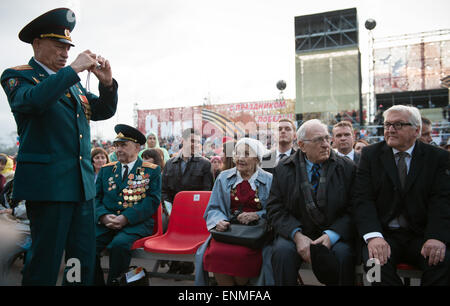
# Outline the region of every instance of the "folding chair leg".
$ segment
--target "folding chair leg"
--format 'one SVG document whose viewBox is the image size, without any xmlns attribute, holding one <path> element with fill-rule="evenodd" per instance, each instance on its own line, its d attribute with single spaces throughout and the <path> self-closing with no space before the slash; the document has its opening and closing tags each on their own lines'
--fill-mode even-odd
<svg viewBox="0 0 450 306">
<path fill-rule="evenodd" d="M 409 277 L 405 277 L 404 280 L 404 285 L 406 286 L 410 286 L 410 278 Z"/>
<path fill-rule="evenodd" d="M 301 276 L 300 271 L 299 269 L 298 276 L 298 282 L 300 286 L 304 286 L 304 283 Z"/>
<path fill-rule="evenodd" d="M 152 272 L 157 272 L 159 268 L 160 264 L 160 260 L 156 260 L 156 261 L 153 267 Z"/>
</svg>

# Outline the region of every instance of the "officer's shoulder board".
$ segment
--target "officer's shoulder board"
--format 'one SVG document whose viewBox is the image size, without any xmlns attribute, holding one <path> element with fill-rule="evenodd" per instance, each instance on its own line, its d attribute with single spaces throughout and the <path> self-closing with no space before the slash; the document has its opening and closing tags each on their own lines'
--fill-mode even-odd
<svg viewBox="0 0 450 306">
<path fill-rule="evenodd" d="M 29 65 L 20 65 L 18 66 L 17 66 L 9 68 L 10 69 L 18 71 L 29 70 L 33 70 L 33 67 Z"/>
<path fill-rule="evenodd" d="M 13 67 L 7 69 L 2 75 L 1 82 L 5 82 L 6 86 L 9 91 L 12 91 L 21 83 L 20 78 L 24 78 L 34 82 L 35 86 L 36 85 L 40 82 L 34 75 L 34 69 L 32 66 L 28 65 L 21 65 Z"/>
<path fill-rule="evenodd" d="M 147 168 L 156 169 L 158 166 L 155 164 L 148 162 L 143 162 L 142 166 Z"/>
<path fill-rule="evenodd" d="M 119 162 L 117 161 L 113 161 L 115 162 L 111 162 L 104 165 L 102 167 L 114 166 L 115 165 Z"/>
</svg>

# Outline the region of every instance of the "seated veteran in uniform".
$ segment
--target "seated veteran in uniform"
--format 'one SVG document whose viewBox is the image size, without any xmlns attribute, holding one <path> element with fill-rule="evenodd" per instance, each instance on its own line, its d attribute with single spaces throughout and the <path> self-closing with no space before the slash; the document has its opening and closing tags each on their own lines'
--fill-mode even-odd
<svg viewBox="0 0 450 306">
<path fill-rule="evenodd" d="M 113 280 L 128 269 L 131 259 L 131 246 L 137 240 L 152 234 L 154 224 L 152 216 L 156 212 L 160 202 L 161 184 L 161 171 L 159 166 L 151 163 L 143 162 L 138 156 L 140 148 L 145 142 L 145 136 L 135 128 L 119 123 L 115 128 L 117 135 L 114 141 L 118 161 L 104 165 L 99 173 L 96 184 L 97 191 L 96 202 L 96 249 L 97 255 L 96 284 L 101 286 L 104 282 L 99 260 L 100 254 L 105 248 L 109 251 L 109 273 L 106 285 L 114 284 Z"/>
<path fill-rule="evenodd" d="M 102 148 L 98 147 L 91 149 L 91 162 L 93 166 L 94 172 L 94 182 L 96 182 L 100 169 L 106 164 L 109 163 L 109 157 L 107 151 Z"/>
<path fill-rule="evenodd" d="M 338 156 L 331 148 L 330 143 L 331 139 L 327 126 L 317 119 L 313 119 L 303 123 L 297 132 L 298 145 L 300 149 L 293 155 L 283 160 L 274 168 L 272 185 L 267 206 L 268 219 L 271 223 L 276 236 L 273 245 L 272 263 L 275 285 L 297 285 L 298 271 L 303 262 L 311 263 L 315 274 L 319 281 L 327 285 L 353 285 L 354 267 L 354 260 L 352 244 L 355 238 L 350 212 L 351 206 L 351 189 L 356 171 L 355 163 L 347 158 Z M 314 270 L 327 265 L 331 266 L 324 280 Z"/>
<path fill-rule="evenodd" d="M 247 224 L 260 218 L 265 218 L 266 211 L 265 209 L 273 175 L 263 170 L 259 166 L 266 149 L 258 140 L 249 138 L 242 138 L 237 143 L 233 154 L 236 167 L 221 172 L 215 182 L 209 202 L 204 214 L 208 230 L 215 228 L 219 231 L 226 231 L 231 221 L 234 215 L 239 223 Z M 212 271 L 219 286 L 234 285 L 246 285 L 250 279 L 258 277 L 261 273 L 265 284 L 270 285 L 271 274 L 270 259 L 266 255 L 271 253 L 261 249 L 255 250 L 243 246 L 228 244 L 216 241 L 210 236 L 207 240 L 198 250 L 196 256 L 196 285 L 206 285 L 208 278 L 207 273 Z"/>
</svg>

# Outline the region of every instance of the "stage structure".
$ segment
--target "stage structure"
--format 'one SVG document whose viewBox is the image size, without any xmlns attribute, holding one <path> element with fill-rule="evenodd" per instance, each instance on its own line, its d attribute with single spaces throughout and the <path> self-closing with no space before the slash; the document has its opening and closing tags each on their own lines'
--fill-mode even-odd
<svg viewBox="0 0 450 306">
<path fill-rule="evenodd" d="M 296 96 L 295 113 L 298 121 L 306 120 L 312 118 L 319 118 L 329 124 L 342 120 L 351 120 L 354 124 L 362 122 L 364 113 L 362 109 L 360 55 L 358 44 L 358 25 L 356 8 L 295 17 L 296 75 Z"/>
<path fill-rule="evenodd" d="M 377 105 L 380 110 L 384 110 L 395 104 L 410 104 L 428 112 L 433 108 L 438 116 L 430 119 L 440 120 L 441 109 L 448 106 L 449 98 L 448 91 L 441 81 L 450 74 L 450 29 L 381 38 L 375 40 L 374 48 L 375 60 L 375 88 Z"/>
</svg>

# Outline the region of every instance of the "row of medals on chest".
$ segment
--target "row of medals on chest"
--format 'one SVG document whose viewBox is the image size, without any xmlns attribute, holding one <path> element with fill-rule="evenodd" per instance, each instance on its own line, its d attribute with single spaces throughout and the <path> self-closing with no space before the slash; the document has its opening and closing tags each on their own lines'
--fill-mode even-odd
<svg viewBox="0 0 450 306">
<path fill-rule="evenodd" d="M 145 174 L 142 170 L 138 175 L 133 174 L 129 174 L 128 177 L 127 187 L 123 189 L 119 196 L 123 196 L 124 202 L 119 201 L 118 204 L 125 208 L 130 207 L 137 204 L 138 202 L 146 197 L 146 192 L 149 188 L 149 174 Z M 117 186 L 113 177 L 108 178 L 108 185 L 109 183 L 108 192 L 117 188 Z M 118 173 L 114 176 L 118 177 Z"/>
<path fill-rule="evenodd" d="M 256 208 L 260 210 L 262 208 L 259 197 L 258 196 L 258 187 L 256 187 L 255 193 L 255 197 L 253 201 L 256 203 Z M 240 202 L 240 200 L 237 195 L 237 187 L 235 187 L 231 189 L 231 195 L 234 199 L 235 201 Z"/>
</svg>

